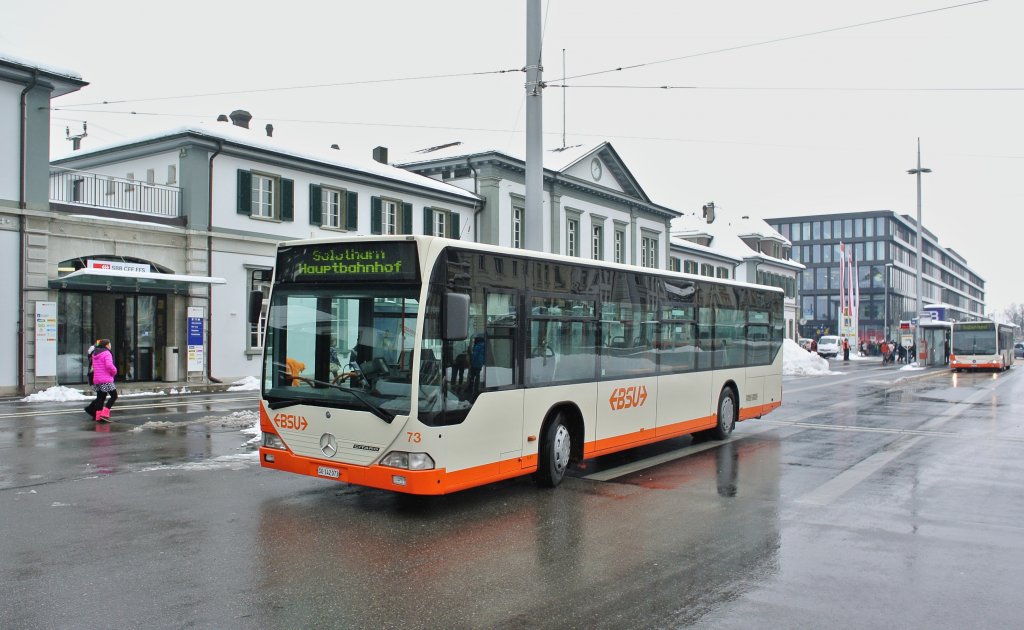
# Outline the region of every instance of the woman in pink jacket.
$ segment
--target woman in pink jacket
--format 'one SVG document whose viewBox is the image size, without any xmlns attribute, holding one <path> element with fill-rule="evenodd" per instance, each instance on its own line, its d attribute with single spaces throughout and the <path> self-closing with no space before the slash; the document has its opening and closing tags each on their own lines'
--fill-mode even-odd
<svg viewBox="0 0 1024 630">
<path fill-rule="evenodd" d="M 111 409 L 115 403 L 118 395 L 114 381 L 117 371 L 113 361 L 109 339 L 102 339 L 97 341 L 91 356 L 93 375 L 93 388 L 96 393 L 96 398 L 84 410 L 98 422 L 109 421 Z M 109 400 L 104 406 L 104 402 L 109 394 Z"/>
</svg>

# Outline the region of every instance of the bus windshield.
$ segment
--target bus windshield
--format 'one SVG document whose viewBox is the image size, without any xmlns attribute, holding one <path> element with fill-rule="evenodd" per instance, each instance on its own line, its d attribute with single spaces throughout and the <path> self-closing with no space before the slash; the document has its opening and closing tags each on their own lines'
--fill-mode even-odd
<svg viewBox="0 0 1024 630">
<path fill-rule="evenodd" d="M 996 341 L 996 335 L 993 327 L 986 329 L 955 329 L 952 339 L 952 355 L 992 355 L 997 354 Z"/>
<path fill-rule="evenodd" d="M 295 404 L 307 404 L 369 411 L 389 423 L 395 416 L 409 414 L 411 394 L 411 360 L 416 322 L 419 311 L 419 284 L 379 285 L 360 283 L 356 286 L 338 285 L 278 285 L 273 294 L 269 312 L 263 373 L 263 392 L 270 408 L 275 409 Z"/>
</svg>

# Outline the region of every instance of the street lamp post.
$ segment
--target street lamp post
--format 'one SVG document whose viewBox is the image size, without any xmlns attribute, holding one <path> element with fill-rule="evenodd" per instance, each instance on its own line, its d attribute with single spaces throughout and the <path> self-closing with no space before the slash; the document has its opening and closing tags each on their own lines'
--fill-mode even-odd
<svg viewBox="0 0 1024 630">
<path fill-rule="evenodd" d="M 923 242 L 924 236 L 921 215 L 921 174 L 930 173 L 931 169 L 921 167 L 920 146 L 920 140 L 918 137 L 917 156 L 917 168 L 908 170 L 908 174 L 916 175 L 917 183 L 917 269 L 917 316 L 918 322 L 914 336 L 915 353 L 920 354 L 920 314 L 923 309 L 923 276 L 922 272 L 923 258 Z M 915 362 L 919 359 L 915 356 Z"/>
<path fill-rule="evenodd" d="M 884 282 L 885 295 L 884 310 L 883 341 L 887 341 L 890 337 L 889 320 L 889 286 L 891 279 L 890 269 L 893 267 L 893 263 L 886 263 L 884 266 L 885 277 Z"/>
</svg>

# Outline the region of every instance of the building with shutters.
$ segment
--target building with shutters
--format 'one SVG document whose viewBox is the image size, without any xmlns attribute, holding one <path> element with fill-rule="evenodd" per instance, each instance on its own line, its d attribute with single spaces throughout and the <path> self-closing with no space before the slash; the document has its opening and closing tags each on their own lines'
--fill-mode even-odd
<svg viewBox="0 0 1024 630">
<path fill-rule="evenodd" d="M 259 373 L 263 330 L 248 323 L 246 309 L 251 291 L 268 289 L 277 242 L 290 239 L 324 237 L 348 233 L 434 233 L 456 238 L 475 238 L 472 218 L 481 207 L 480 197 L 464 189 L 387 165 L 384 149 L 362 157 L 328 147 L 302 147 L 274 135 L 272 125 L 250 130 L 251 116 L 238 110 L 232 120 L 175 129 L 102 147 L 84 148 L 33 173 L 33 187 L 41 189 L 31 211 L 20 211 L 24 246 L 13 247 L 26 284 L 20 301 L 31 318 L 36 300 L 56 303 L 58 333 L 56 374 L 35 374 L 33 338 L 24 338 L 26 364 L 17 369 L 22 383 L 6 378 L 0 390 L 34 392 L 56 384 L 85 384 L 87 376 L 84 352 L 95 338 L 111 338 L 120 373 L 127 382 L 171 380 L 194 383 L 234 380 Z M 36 144 L 49 149 L 48 135 Z"/>
</svg>

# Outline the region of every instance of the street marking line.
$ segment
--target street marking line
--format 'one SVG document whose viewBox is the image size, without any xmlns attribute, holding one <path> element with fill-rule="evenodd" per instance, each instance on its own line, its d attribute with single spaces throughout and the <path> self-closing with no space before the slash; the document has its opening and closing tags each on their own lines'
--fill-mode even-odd
<svg viewBox="0 0 1024 630">
<path fill-rule="evenodd" d="M 796 502 L 822 506 L 832 502 L 856 486 L 901 455 L 924 438 L 920 436 L 906 438 L 899 444 L 892 448 L 876 453 L 847 470 L 810 492 L 797 499 Z"/>
<path fill-rule="evenodd" d="M 607 481 L 671 461 L 742 439 L 745 436 L 732 436 L 725 440 L 692 445 L 687 447 L 620 466 L 603 471 L 584 476 L 584 479 L 596 481 Z"/>
<path fill-rule="evenodd" d="M 883 451 L 874 454 L 834 477 L 817 488 L 796 499 L 795 503 L 802 503 L 820 506 L 828 505 L 887 465 L 923 439 L 923 434 L 910 437 L 902 436 Z M 932 426 L 937 427 L 950 421 L 967 411 L 975 401 L 991 395 L 1006 380 L 999 380 L 994 386 L 981 389 L 958 403 L 954 404 L 951 408 L 921 426 Z"/>
<path fill-rule="evenodd" d="M 603 471 L 583 476 L 584 479 L 599 481 L 608 481 L 693 454 L 752 436 L 775 428 L 766 426 L 760 422 L 756 422 L 752 430 L 745 430 L 742 435 L 732 434 L 729 439 L 687 446 L 670 452 L 636 461 Z M 827 412 L 858 405 L 857 401 L 840 401 L 818 410 L 804 412 L 799 414 L 789 421 L 795 423 Z"/>
</svg>

